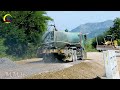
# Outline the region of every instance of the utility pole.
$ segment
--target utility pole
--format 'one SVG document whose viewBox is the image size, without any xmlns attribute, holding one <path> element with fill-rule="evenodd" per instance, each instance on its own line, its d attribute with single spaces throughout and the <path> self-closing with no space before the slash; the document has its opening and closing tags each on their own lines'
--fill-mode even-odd
<svg viewBox="0 0 120 90">
<path fill-rule="evenodd" d="M 96 42 L 98 46 L 98 43 L 96 34 L 95 32 Z"/>
</svg>

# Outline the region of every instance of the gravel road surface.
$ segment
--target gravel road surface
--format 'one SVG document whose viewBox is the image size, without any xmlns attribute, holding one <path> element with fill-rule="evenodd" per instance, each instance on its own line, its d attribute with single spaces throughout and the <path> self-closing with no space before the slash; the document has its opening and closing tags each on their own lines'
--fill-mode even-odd
<svg viewBox="0 0 120 90">
<path fill-rule="evenodd" d="M 65 68 L 67 68 L 74 65 L 75 64 L 82 62 L 80 61 L 72 62 L 68 63 L 60 62 L 45 62 L 41 59 L 43 58 L 37 58 L 25 60 L 19 61 L 14 62 L 6 58 L 1 58 L 0 61 L 0 79 L 21 79 L 27 76 L 38 74 L 46 72 L 55 71 L 61 70 Z"/>
<path fill-rule="evenodd" d="M 94 78 L 95 76 L 101 76 L 104 75 L 104 61 L 103 61 L 103 53 L 102 52 L 89 52 L 87 54 L 88 55 L 88 60 L 79 60 L 74 62 L 64 63 L 64 62 L 53 62 L 52 64 L 51 62 L 45 62 L 42 60 L 42 58 L 33 58 L 33 59 L 21 60 L 21 61 L 15 61 L 15 62 L 12 61 L 6 58 L 0 58 L 0 79 L 22 79 L 26 77 L 31 77 L 31 76 L 34 76 L 39 74 L 42 74 L 42 77 L 38 77 L 44 79 L 46 77 L 46 78 L 53 78 L 54 76 L 53 74 L 55 74 L 55 73 L 52 74 L 53 75 L 53 77 L 49 75 L 47 75 L 47 72 L 49 74 L 49 72 L 57 72 L 58 71 L 58 73 L 56 73 L 56 74 L 60 74 L 59 76 L 57 75 L 58 77 L 55 78 L 60 78 L 61 79 L 61 78 L 65 78 L 66 79 L 66 78 L 72 78 L 73 77 L 73 78 L 78 78 L 78 79 L 81 79 L 81 78 Z M 72 75 L 73 73 L 74 72 L 75 75 L 77 75 L 77 74 L 80 75 L 81 74 L 81 76 L 74 76 L 74 75 L 73 76 L 70 76 L 68 74 L 71 74 Z M 119 59 L 120 60 L 120 57 L 117 57 L 117 60 L 118 60 L 118 65 L 120 65 Z M 77 73 L 77 70 L 79 69 L 79 73 Z M 64 71 L 64 69 L 67 69 L 67 71 Z M 72 69 L 68 70 L 69 68 L 72 68 Z M 65 74 L 66 72 L 68 72 L 68 74 Z M 68 75 L 68 77 L 65 76 L 65 75 Z M 76 70 L 73 70 L 73 68 Z M 46 75 L 43 75 L 45 73 Z M 62 77 L 59 77 L 59 76 L 62 76 Z M 60 71 L 62 71 L 62 73 Z M 61 74 L 63 74 L 63 76 Z M 120 70 L 120 67 L 119 70 Z M 36 78 L 36 77 L 33 77 Z M 72 72 L 72 71 L 74 71 Z M 63 73 L 64 72 L 64 74 Z M 82 72 L 82 73 L 81 73 Z M 72 74 L 71 74 L 72 73 Z M 76 73 L 76 74 L 75 73 Z M 85 76 L 86 75 L 86 76 Z M 88 76 L 87 75 L 88 75 Z M 50 76 L 50 77 L 49 77 Z M 64 77 L 63 76 L 64 76 Z"/>
</svg>

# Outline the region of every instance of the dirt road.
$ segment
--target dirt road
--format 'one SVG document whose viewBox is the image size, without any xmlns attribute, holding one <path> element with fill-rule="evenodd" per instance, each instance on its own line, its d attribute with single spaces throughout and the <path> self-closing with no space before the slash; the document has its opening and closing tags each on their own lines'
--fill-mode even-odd
<svg viewBox="0 0 120 90">
<path fill-rule="evenodd" d="M 90 60 L 86 60 L 67 63 L 59 62 L 50 63 L 45 62 L 40 58 L 36 58 L 27 60 L 17 61 L 15 63 L 17 67 L 14 68 L 14 67 L 7 69 L 9 68 L 0 69 L 0 78 L 7 79 L 21 79 L 26 77 L 28 78 L 51 79 L 51 78 L 64 79 L 82 79 L 93 78 L 97 76 L 101 76 L 104 75 L 104 67 L 103 54 L 99 52 L 89 52 L 88 55 L 88 59 Z M 117 57 L 118 63 L 120 66 L 120 61 L 119 63 L 120 57 Z M 120 68 L 119 69 L 120 71 Z"/>
<path fill-rule="evenodd" d="M 38 74 L 52 71 L 56 71 L 61 70 L 68 67 L 73 66 L 75 64 L 80 63 L 80 61 L 68 63 L 58 62 L 51 63 L 49 62 L 45 62 L 40 58 L 35 58 L 33 59 L 18 61 L 15 62 L 16 65 L 12 67 L 8 68 L 4 66 L 4 68 L 1 68 L 0 71 L 0 78 L 7 79 L 21 79 L 27 76 Z"/>
</svg>

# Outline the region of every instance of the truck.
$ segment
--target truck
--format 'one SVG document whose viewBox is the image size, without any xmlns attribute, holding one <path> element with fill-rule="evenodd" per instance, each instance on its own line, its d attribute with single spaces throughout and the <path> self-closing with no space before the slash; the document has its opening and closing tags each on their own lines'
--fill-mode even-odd
<svg viewBox="0 0 120 90">
<path fill-rule="evenodd" d="M 48 31 L 43 35 L 42 39 L 42 43 L 41 47 L 39 47 L 37 51 L 37 55 L 39 58 L 43 58 L 45 60 L 51 59 L 54 60 L 56 59 L 61 60 L 67 62 L 81 60 L 83 60 L 87 58 L 86 46 L 87 36 L 86 34 L 83 34 L 79 32 L 70 32 L 66 30 L 67 31 L 60 31 L 59 29 L 59 32 L 56 28 L 52 29 L 54 30 Z"/>
</svg>

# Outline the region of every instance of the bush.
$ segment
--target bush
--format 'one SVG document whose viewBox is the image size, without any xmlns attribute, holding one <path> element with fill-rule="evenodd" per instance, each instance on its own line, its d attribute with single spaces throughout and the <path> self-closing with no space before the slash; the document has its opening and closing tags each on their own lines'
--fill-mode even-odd
<svg viewBox="0 0 120 90">
<path fill-rule="evenodd" d="M 53 20 L 53 19 L 48 16 L 44 15 L 47 13 L 44 11 L 0 11 L 0 18 L 1 18 L 7 13 L 11 14 L 13 17 L 13 21 L 11 23 L 7 24 L 2 22 L 2 19 L 0 22 L 0 34 L 1 38 L 4 38 L 4 41 L 0 41 L 0 54 L 7 54 L 9 56 L 17 58 L 31 58 L 36 56 L 37 47 L 39 47 L 41 40 L 42 33 L 44 33 L 47 29 L 48 21 Z"/>
<path fill-rule="evenodd" d="M 88 39 L 90 40 L 87 40 L 86 49 L 87 52 L 93 52 L 97 51 L 92 45 L 92 39 Z"/>
<path fill-rule="evenodd" d="M 0 57 L 2 57 L 6 56 L 6 53 L 7 47 L 4 46 L 4 40 L 6 39 L 0 38 Z"/>
<path fill-rule="evenodd" d="M 118 39 L 118 46 L 120 46 L 120 39 Z"/>
<path fill-rule="evenodd" d="M 92 45 L 95 49 L 98 41 L 98 45 L 103 45 L 104 41 L 104 35 L 101 35 L 97 36 L 97 42 L 95 37 L 92 41 Z"/>
</svg>

